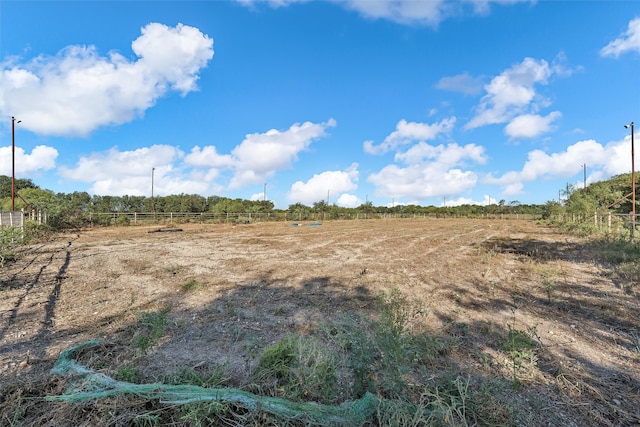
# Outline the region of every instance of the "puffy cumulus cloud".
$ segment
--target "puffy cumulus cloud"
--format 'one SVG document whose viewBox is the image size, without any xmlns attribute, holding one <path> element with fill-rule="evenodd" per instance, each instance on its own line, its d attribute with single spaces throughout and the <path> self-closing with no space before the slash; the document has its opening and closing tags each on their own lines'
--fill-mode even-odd
<svg viewBox="0 0 640 427">
<path fill-rule="evenodd" d="M 84 182 L 91 182 L 104 179 L 108 179 L 114 176 L 122 176 L 126 178 L 137 176 L 143 176 L 150 180 L 151 169 L 155 166 L 157 174 L 162 165 L 168 165 L 181 158 L 184 154 L 175 147 L 167 145 L 155 145 L 129 151 L 120 151 L 115 147 L 105 152 L 94 153 L 80 158 L 75 168 L 61 167 L 60 171 L 62 176 L 67 179 Z"/>
<path fill-rule="evenodd" d="M 236 188 L 252 184 L 260 183 L 274 174 L 278 170 L 291 168 L 292 163 L 300 152 L 308 148 L 313 141 L 325 136 L 328 128 L 337 126 L 334 118 L 324 123 L 316 123 L 306 122 L 302 124 L 294 124 L 287 131 L 270 130 L 265 133 L 256 133 L 247 135 L 243 141 L 232 152 L 234 175 L 230 184 L 230 188 Z"/>
<path fill-rule="evenodd" d="M 227 154 L 218 154 L 216 146 L 206 146 L 202 148 L 196 145 L 185 158 L 185 163 L 194 166 L 214 168 L 225 168 L 232 167 L 234 163 L 234 160 L 232 156 Z"/>
<path fill-rule="evenodd" d="M 335 120 L 331 119 L 325 123 L 316 124 L 309 122 L 293 125 L 285 131 L 271 130 L 264 133 L 250 134 L 228 154 L 219 153 L 215 146 L 195 147 L 187 154 L 172 145 L 158 145 L 127 151 L 120 151 L 115 147 L 107 151 L 95 153 L 81 157 L 74 167 L 60 167 L 60 176 L 69 180 L 93 183 L 91 191 L 97 194 L 127 195 L 144 195 L 150 193 L 151 177 L 151 169 L 155 167 L 154 176 L 154 189 L 158 194 L 203 193 L 221 193 L 227 190 L 257 183 L 263 183 L 266 178 L 274 175 L 278 170 L 290 168 L 300 151 L 304 150 L 316 139 L 326 135 L 326 129 L 336 125 Z"/>
<path fill-rule="evenodd" d="M 586 163 L 591 175 L 587 181 L 591 182 L 609 178 L 615 175 L 630 172 L 629 150 L 630 144 L 630 135 L 623 140 L 611 142 L 603 145 L 594 140 L 583 140 L 571 145 L 564 151 L 550 154 L 540 150 L 535 150 L 528 153 L 528 158 L 520 171 L 510 171 L 497 178 L 492 175 L 486 176 L 483 181 L 489 184 L 503 185 L 503 194 L 509 196 L 521 194 L 524 188 L 524 183 L 543 179 L 568 178 L 580 172 Z M 640 156 L 636 156 L 638 162 Z"/>
<path fill-rule="evenodd" d="M 387 136 L 381 144 L 375 146 L 373 141 L 365 141 L 363 144 L 364 151 L 370 154 L 383 154 L 387 152 L 395 150 L 399 147 L 405 145 L 418 141 L 424 141 L 436 139 L 440 134 L 447 134 L 451 132 L 456 122 L 455 116 L 436 123 L 431 124 L 416 122 L 408 122 L 404 119 L 399 121 L 396 126 L 396 130 Z"/>
<path fill-rule="evenodd" d="M 635 51 L 640 53 L 640 18 L 635 18 L 629 22 L 627 31 L 601 49 L 600 51 L 600 55 L 606 57 L 618 57 L 622 54 Z"/>
<path fill-rule="evenodd" d="M 349 208 L 354 208 L 359 206 L 363 204 L 360 198 L 355 195 L 346 193 L 343 193 L 338 199 L 336 203 L 339 206 Z"/>
<path fill-rule="evenodd" d="M 427 161 L 432 160 L 444 169 L 462 164 L 467 159 L 480 164 L 484 164 L 487 159 L 485 152 L 484 147 L 473 144 L 469 144 L 462 146 L 455 143 L 444 145 L 433 146 L 421 141 L 405 152 L 396 154 L 395 161 L 401 161 L 408 164 L 421 164 Z"/>
<path fill-rule="evenodd" d="M 196 89 L 199 73 L 213 56 L 213 40 L 195 28 L 181 24 L 171 27 L 157 23 L 151 23 L 141 29 L 142 35 L 132 43 L 132 49 L 138 58 L 135 62 L 118 53 L 112 52 L 102 57 L 94 46 L 69 46 L 53 57 L 40 56 L 26 63 L 17 63 L 15 59 L 3 63 L 0 75 L 0 110 L 4 115 L 10 111 L 22 120 L 22 127 L 36 133 L 46 135 L 85 135 L 101 126 L 126 123 L 141 115 L 169 91 L 176 91 L 184 95 Z"/>
<path fill-rule="evenodd" d="M 17 176 L 26 176 L 41 171 L 46 171 L 54 169 L 56 160 L 58 156 L 58 151 L 54 148 L 41 145 L 33 148 L 30 154 L 25 152 L 23 148 L 19 147 L 15 147 L 15 172 Z M 12 156 L 11 146 L 0 148 L 0 173 L 9 177 L 12 173 Z"/>
<path fill-rule="evenodd" d="M 559 111 L 554 111 L 545 116 L 534 114 L 526 114 L 515 117 L 505 128 L 505 133 L 511 138 L 534 138 L 542 134 L 550 132 L 553 128 L 552 123 L 563 115 Z"/>
<path fill-rule="evenodd" d="M 402 168 L 395 165 L 389 165 L 385 167 L 378 173 L 371 174 L 367 180 L 376 186 L 376 195 L 383 197 L 408 198 L 422 200 L 429 197 L 444 196 L 460 193 L 474 187 L 478 181 L 478 177 L 474 172 L 457 169 L 444 170 L 435 163 L 417 164 Z"/>
<path fill-rule="evenodd" d="M 479 201 L 476 201 L 470 198 L 463 197 L 459 197 L 454 199 L 443 199 L 441 206 L 451 207 L 452 206 L 472 205 L 476 205 L 485 206 L 496 203 L 496 200 L 489 195 L 484 195 L 483 200 Z"/>
<path fill-rule="evenodd" d="M 330 197 L 338 197 L 339 201 L 345 193 L 357 189 L 357 184 L 359 177 L 358 164 L 354 163 L 344 171 L 326 171 L 319 174 L 315 174 L 306 182 L 298 181 L 293 184 L 290 191 L 287 196 L 290 201 L 303 203 L 309 205 L 322 200 L 326 200 L 328 191 Z M 347 201 L 351 200 L 351 196 L 344 196 L 347 198 L 342 200 Z"/>
<path fill-rule="evenodd" d="M 552 68 L 546 60 L 539 61 L 532 58 L 525 58 L 522 62 L 511 67 L 492 79 L 484 88 L 486 92 L 477 108 L 477 114 L 465 125 L 465 129 L 471 129 L 486 125 L 507 122 L 515 116 L 524 112 L 536 99 L 536 85 L 546 85 L 553 72 Z"/>
<path fill-rule="evenodd" d="M 476 95 L 481 93 L 483 88 L 483 78 L 479 77 L 473 77 L 466 72 L 455 76 L 445 77 L 441 78 L 435 85 L 437 89 L 460 92 L 466 95 Z"/>
<path fill-rule="evenodd" d="M 454 143 L 446 145 L 433 146 L 422 142 L 415 145 L 405 152 L 396 155 L 396 160 L 406 163 L 408 167 L 401 167 L 395 164 L 384 167 L 380 172 L 371 174 L 367 180 L 376 186 L 376 194 L 383 197 L 407 198 L 414 200 L 422 200 L 429 197 L 457 194 L 472 188 L 477 184 L 478 176 L 473 172 L 460 169 L 468 163 L 482 164 L 486 162 L 487 158 L 483 147 L 472 144 L 461 146 Z"/>
<path fill-rule="evenodd" d="M 58 170 L 62 177 L 68 180 L 94 183 L 90 191 L 96 194 L 125 195 L 146 195 L 150 193 L 152 169 L 154 178 L 154 192 L 158 194 L 203 193 L 209 188 L 208 181 L 201 177 L 185 178 L 175 171 L 175 165 L 180 163 L 185 154 L 175 147 L 166 145 L 156 145 L 129 151 L 120 151 L 116 148 L 82 157 L 74 168 L 62 167 Z"/>
</svg>

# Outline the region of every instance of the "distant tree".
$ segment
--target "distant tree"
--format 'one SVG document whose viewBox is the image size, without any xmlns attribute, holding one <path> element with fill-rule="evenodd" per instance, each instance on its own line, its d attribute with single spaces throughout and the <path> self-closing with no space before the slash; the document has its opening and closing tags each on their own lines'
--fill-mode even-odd
<svg viewBox="0 0 640 427">
<path fill-rule="evenodd" d="M 11 197 L 12 191 L 12 178 L 8 176 L 0 175 L 0 198 Z M 15 179 L 14 185 L 16 192 L 18 192 L 23 189 L 32 188 L 40 188 L 33 183 L 31 179 Z"/>
<path fill-rule="evenodd" d="M 313 210 L 317 212 L 324 212 L 328 211 L 328 209 L 329 205 L 323 200 L 322 200 L 314 203 L 313 204 Z"/>
<path fill-rule="evenodd" d="M 543 208 L 543 212 L 542 213 L 543 219 L 548 219 L 552 217 L 553 215 L 557 215 L 563 212 L 563 206 L 558 202 L 554 200 L 553 200 L 546 202 L 546 203 Z"/>
</svg>

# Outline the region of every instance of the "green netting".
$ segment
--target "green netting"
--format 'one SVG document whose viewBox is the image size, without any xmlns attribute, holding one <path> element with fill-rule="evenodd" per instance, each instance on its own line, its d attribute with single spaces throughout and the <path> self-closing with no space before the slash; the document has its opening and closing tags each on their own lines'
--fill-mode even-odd
<svg viewBox="0 0 640 427">
<path fill-rule="evenodd" d="M 370 393 L 365 394 L 361 399 L 346 402 L 338 406 L 332 406 L 313 403 L 300 403 L 278 398 L 259 396 L 239 389 L 229 388 L 207 388 L 191 385 L 169 385 L 160 383 L 138 384 L 119 381 L 101 373 L 96 372 L 78 363 L 75 358 L 82 349 L 98 345 L 101 341 L 93 340 L 80 344 L 62 352 L 50 373 L 70 378 L 70 385 L 64 394 L 55 396 L 47 396 L 46 399 L 51 401 L 80 402 L 125 394 L 130 394 L 168 404 L 183 404 L 210 401 L 234 404 L 252 411 L 263 411 L 287 420 L 298 420 L 306 424 L 321 426 L 361 426 L 373 416 L 380 402 L 376 396 Z"/>
</svg>

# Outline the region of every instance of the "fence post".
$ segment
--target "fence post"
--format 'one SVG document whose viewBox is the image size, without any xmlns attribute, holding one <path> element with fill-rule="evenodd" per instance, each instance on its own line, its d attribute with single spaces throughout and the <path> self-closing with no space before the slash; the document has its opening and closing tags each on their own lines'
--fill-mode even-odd
<svg viewBox="0 0 640 427">
<path fill-rule="evenodd" d="M 608 212 L 607 219 L 607 225 L 608 233 L 611 233 L 611 212 Z"/>
</svg>

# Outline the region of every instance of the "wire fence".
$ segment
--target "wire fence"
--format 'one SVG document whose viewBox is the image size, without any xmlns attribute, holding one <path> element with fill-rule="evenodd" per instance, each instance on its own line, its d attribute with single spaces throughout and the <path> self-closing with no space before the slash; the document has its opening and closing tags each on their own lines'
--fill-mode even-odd
<svg viewBox="0 0 640 427">
<path fill-rule="evenodd" d="M 1 246 L 3 246 L 7 243 L 12 243 L 16 241 L 16 239 L 22 240 L 24 237 L 25 213 L 21 211 L 9 211 L 7 212 L 0 212 L 0 230 L 2 231 L 0 234 Z"/>
<path fill-rule="evenodd" d="M 569 226 L 569 228 L 582 228 L 586 231 L 593 231 L 606 234 L 611 234 L 620 235 L 628 233 L 633 237 L 634 236 L 640 215 L 636 214 L 635 217 L 631 214 L 618 214 L 610 212 L 594 212 L 592 213 L 566 213 L 553 216 L 553 221 Z"/>
<path fill-rule="evenodd" d="M 203 212 L 199 213 L 187 212 L 159 212 L 155 213 L 143 212 L 112 212 L 108 213 L 86 213 L 83 219 L 91 226 L 116 225 L 134 225 L 180 223 L 223 223 L 246 224 L 256 222 L 281 221 L 310 221 L 343 220 L 388 219 L 405 218 L 478 218 L 511 220 L 512 219 L 535 220 L 540 219 L 542 215 L 528 214 L 486 214 L 470 215 L 435 213 L 346 213 L 314 212 L 281 212 L 259 213 L 223 213 Z"/>
</svg>

